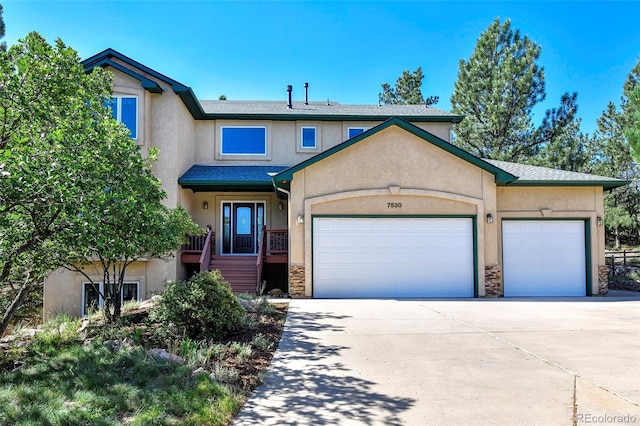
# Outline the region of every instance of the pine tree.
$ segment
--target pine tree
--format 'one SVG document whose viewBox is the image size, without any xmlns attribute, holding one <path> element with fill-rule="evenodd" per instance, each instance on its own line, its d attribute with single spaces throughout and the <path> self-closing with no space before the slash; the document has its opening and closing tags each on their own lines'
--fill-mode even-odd
<svg viewBox="0 0 640 426">
<path fill-rule="evenodd" d="M 4 38 L 5 34 L 5 26 L 3 18 L 3 8 L 1 4 L 0 5 L 0 40 Z M 6 51 L 6 42 L 1 42 L 0 45 L 0 51 Z"/>
<path fill-rule="evenodd" d="M 422 94 L 421 88 L 424 75 L 420 66 L 413 73 L 408 70 L 404 70 L 402 74 L 396 81 L 394 89 L 387 83 L 382 83 L 382 91 L 379 95 L 379 102 L 386 105 L 398 104 L 415 105 L 424 104 L 428 106 L 438 103 L 439 96 L 430 96 L 425 99 Z"/>
<path fill-rule="evenodd" d="M 451 102 L 453 112 L 464 115 L 465 119 L 455 127 L 455 144 L 479 157 L 513 161 L 526 161 L 536 156 L 546 144 L 558 144 L 573 121 L 577 110 L 577 94 L 563 94 L 560 107 L 547 111 L 541 125 L 536 128 L 532 122 L 531 112 L 534 106 L 545 99 L 544 69 L 537 64 L 542 48 L 526 36 L 522 36 L 519 30 L 513 30 L 508 19 L 502 25 L 497 17 L 481 35 L 469 60 L 462 59 Z"/>
</svg>

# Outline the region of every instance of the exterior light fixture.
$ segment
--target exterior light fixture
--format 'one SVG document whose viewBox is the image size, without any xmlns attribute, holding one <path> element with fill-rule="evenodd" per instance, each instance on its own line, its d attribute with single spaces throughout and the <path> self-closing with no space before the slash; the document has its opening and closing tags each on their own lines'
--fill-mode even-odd
<svg viewBox="0 0 640 426">
<path fill-rule="evenodd" d="M 304 223 L 304 216 L 303 214 L 299 214 L 297 218 L 297 223 L 302 224 Z"/>
<path fill-rule="evenodd" d="M 490 213 L 486 215 L 486 220 L 488 224 L 492 224 L 494 221 L 493 215 Z"/>
<path fill-rule="evenodd" d="M 603 226 L 603 218 L 600 216 L 599 216 L 596 218 L 596 222 L 597 226 Z"/>
<path fill-rule="evenodd" d="M 204 210 L 208 210 L 209 206 L 207 201 L 204 201 L 202 205 L 202 207 Z"/>
</svg>

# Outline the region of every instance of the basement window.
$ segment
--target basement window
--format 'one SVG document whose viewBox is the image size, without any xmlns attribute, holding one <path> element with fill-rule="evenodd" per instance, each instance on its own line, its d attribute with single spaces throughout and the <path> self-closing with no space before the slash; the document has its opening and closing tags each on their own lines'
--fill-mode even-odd
<svg viewBox="0 0 640 426">
<path fill-rule="evenodd" d="M 88 282 L 83 282 L 82 301 L 82 316 L 86 316 L 93 312 L 102 309 L 104 305 L 104 301 L 100 294 L 100 293 L 104 294 L 104 286 L 102 282 L 94 284 L 100 291 L 99 293 L 92 283 Z M 126 282 L 122 284 L 121 299 L 121 305 L 128 301 L 139 301 L 139 282 Z"/>
</svg>

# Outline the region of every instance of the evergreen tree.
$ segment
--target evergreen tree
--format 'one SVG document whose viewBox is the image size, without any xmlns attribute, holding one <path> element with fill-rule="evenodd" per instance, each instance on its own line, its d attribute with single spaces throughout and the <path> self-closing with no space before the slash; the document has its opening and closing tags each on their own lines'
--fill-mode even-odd
<svg viewBox="0 0 640 426">
<path fill-rule="evenodd" d="M 425 99 L 422 94 L 421 89 L 424 76 L 420 66 L 413 73 L 408 70 L 404 70 L 402 74 L 396 81 L 395 88 L 393 88 L 387 83 L 382 83 L 382 91 L 379 95 L 379 102 L 388 105 L 396 104 L 415 105 L 425 104 L 427 106 L 436 104 L 440 98 L 436 96 L 430 96 Z"/>
<path fill-rule="evenodd" d="M 0 40 L 4 38 L 5 34 L 5 26 L 3 18 L 3 8 L 1 4 L 0 5 Z M 1 42 L 0 45 L 0 51 L 5 52 L 6 50 L 6 42 Z"/>
<path fill-rule="evenodd" d="M 640 63 L 639 61 L 629 74 L 623 86 L 623 94 L 621 98 L 619 110 L 611 101 L 597 122 L 598 127 L 589 144 L 590 157 L 592 159 L 590 172 L 601 175 L 614 177 L 630 181 L 629 185 L 617 188 L 605 194 L 605 222 L 607 237 L 618 247 L 623 243 L 634 245 L 640 244 L 640 184 L 638 163 L 633 159 L 629 145 L 632 139 L 628 141 L 629 129 L 637 119 L 635 106 L 633 104 L 633 95 L 638 91 L 640 74 Z"/>
<path fill-rule="evenodd" d="M 625 134 L 630 145 L 633 157 L 637 163 L 640 163 L 640 86 L 637 86 L 629 95 L 629 112 L 631 121 L 626 128 Z"/>
<path fill-rule="evenodd" d="M 464 115 L 465 119 L 455 127 L 455 144 L 479 157 L 513 161 L 524 161 L 536 156 L 546 144 L 555 145 L 566 139 L 567 128 L 572 125 L 577 109 L 577 94 L 563 94 L 560 107 L 547 111 L 541 125 L 537 128 L 533 125 L 531 115 L 532 108 L 545 99 L 544 69 L 537 64 L 541 48 L 526 36 L 521 36 L 520 31 L 512 29 L 510 21 L 506 20 L 503 25 L 498 18 L 481 34 L 469 60 L 461 59 L 458 77 L 451 100 L 453 112 Z"/>
</svg>

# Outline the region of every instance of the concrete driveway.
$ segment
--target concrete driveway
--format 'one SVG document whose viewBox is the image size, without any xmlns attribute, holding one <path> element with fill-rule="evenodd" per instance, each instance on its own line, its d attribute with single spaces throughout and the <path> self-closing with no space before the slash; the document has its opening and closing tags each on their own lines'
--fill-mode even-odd
<svg viewBox="0 0 640 426">
<path fill-rule="evenodd" d="M 447 300 L 292 300 L 284 333 L 265 384 L 249 399 L 234 424 L 345 425 L 354 424 L 377 425 L 565 425 L 590 424 L 640 424 L 640 302 L 637 298 L 596 297 L 592 298 Z"/>
</svg>

